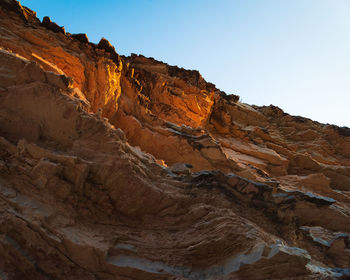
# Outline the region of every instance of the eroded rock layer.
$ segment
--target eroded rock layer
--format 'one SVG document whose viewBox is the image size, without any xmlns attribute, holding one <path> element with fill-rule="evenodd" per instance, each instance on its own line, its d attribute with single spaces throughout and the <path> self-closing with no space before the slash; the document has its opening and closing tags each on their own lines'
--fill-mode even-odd
<svg viewBox="0 0 350 280">
<path fill-rule="evenodd" d="M 119 56 L 114 47 L 104 37 L 97 45 L 90 42 L 85 34 L 71 34 L 47 17 L 41 22 L 33 11 L 12 0 L 0 0 L 0 279 L 297 279 L 349 279 L 350 272 L 350 129 L 321 124 L 304 118 L 291 116 L 274 106 L 260 107 L 240 103 L 238 96 L 226 94 L 204 80 L 198 72 L 186 70 L 141 55 Z"/>
</svg>

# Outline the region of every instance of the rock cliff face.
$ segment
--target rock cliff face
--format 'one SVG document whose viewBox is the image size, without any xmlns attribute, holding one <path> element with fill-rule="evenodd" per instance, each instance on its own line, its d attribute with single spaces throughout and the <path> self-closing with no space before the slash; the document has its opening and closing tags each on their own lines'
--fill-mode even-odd
<svg viewBox="0 0 350 280">
<path fill-rule="evenodd" d="M 181 69 L 140 55 L 120 57 L 113 46 L 104 38 L 96 45 L 89 42 L 85 34 L 70 34 L 47 17 L 40 23 L 33 11 L 12 0 L 0 0 L 0 279 L 297 279 L 350 279 L 350 129 L 321 124 L 304 118 L 291 116 L 274 106 L 258 107 L 240 103 L 238 96 L 226 94 L 204 80 L 198 72 Z"/>
</svg>

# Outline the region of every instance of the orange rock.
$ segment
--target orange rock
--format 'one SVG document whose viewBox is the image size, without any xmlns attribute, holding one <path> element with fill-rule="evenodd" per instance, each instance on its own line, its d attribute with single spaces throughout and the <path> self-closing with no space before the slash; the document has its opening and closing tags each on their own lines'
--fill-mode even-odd
<svg viewBox="0 0 350 280">
<path fill-rule="evenodd" d="M 42 25 L 33 12 L 13 0 L 0 2 L 0 167 L 0 277 L 8 279 L 310 279 L 348 278 L 350 214 L 350 129 L 320 124 L 305 118 L 290 116 L 275 106 L 259 107 L 241 103 L 237 95 L 227 95 L 205 80 L 198 71 L 179 68 L 141 55 L 120 57 L 114 47 L 104 38 L 96 47 L 82 34 L 70 35 L 47 18 Z"/>
</svg>

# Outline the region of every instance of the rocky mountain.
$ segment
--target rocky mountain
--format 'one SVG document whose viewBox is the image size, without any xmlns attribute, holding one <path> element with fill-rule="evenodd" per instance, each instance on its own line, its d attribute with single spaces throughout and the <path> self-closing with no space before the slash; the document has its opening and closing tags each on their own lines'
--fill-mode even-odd
<svg viewBox="0 0 350 280">
<path fill-rule="evenodd" d="M 13 0 L 0 0 L 0 279 L 88 279 L 332 279 L 350 279 L 350 128 L 321 124 L 305 118 L 292 116 L 273 106 L 261 107 L 242 104 L 237 95 L 228 95 L 204 80 L 198 71 L 182 69 L 141 55 L 119 56 L 115 48 L 104 38 L 97 44 L 91 43 L 85 34 L 70 34 L 46 16 L 41 22 L 34 12 Z"/>
</svg>

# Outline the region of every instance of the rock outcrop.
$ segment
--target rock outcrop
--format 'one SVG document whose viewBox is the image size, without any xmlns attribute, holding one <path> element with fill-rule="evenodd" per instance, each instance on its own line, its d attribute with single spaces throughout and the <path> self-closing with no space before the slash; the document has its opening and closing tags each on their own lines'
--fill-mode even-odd
<svg viewBox="0 0 350 280">
<path fill-rule="evenodd" d="M 297 279 L 350 279 L 350 129 L 317 123 L 305 118 L 290 116 L 275 106 L 259 107 L 241 103 L 238 96 L 226 94 L 204 80 L 198 71 L 182 69 L 141 55 L 119 56 L 116 49 L 103 37 L 98 45 L 89 42 L 85 34 L 70 34 L 46 17 L 41 23 L 34 12 L 13 0 L 1 0 L 0 5 L 0 279 Z"/>
</svg>

